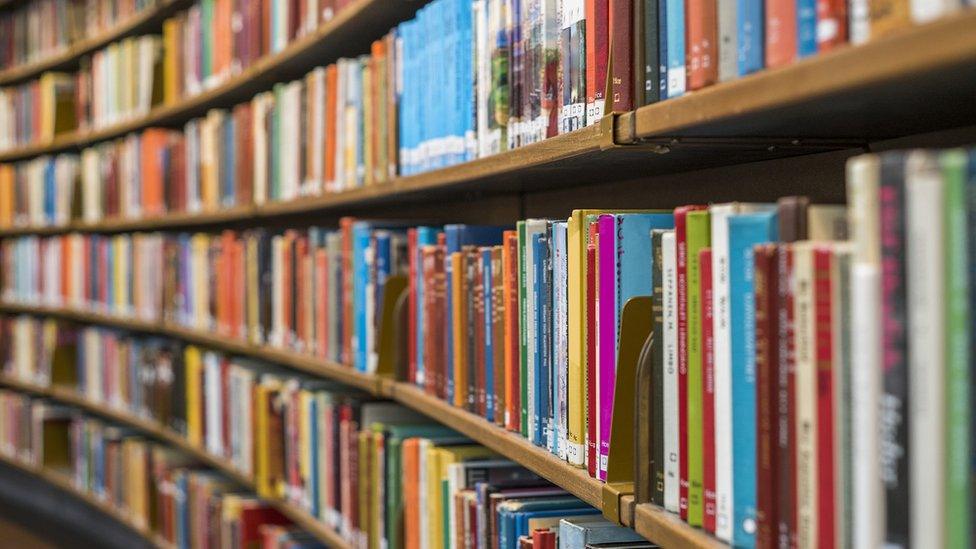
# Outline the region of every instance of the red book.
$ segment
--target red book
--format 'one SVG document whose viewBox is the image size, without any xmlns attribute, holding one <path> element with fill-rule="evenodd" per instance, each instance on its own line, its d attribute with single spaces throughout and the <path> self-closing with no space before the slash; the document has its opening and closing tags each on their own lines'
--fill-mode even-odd
<svg viewBox="0 0 976 549">
<path fill-rule="evenodd" d="M 329 306 L 329 300 L 333 297 L 328 295 L 328 256 L 327 251 L 324 247 L 315 250 L 315 263 L 316 285 L 317 296 L 316 297 L 316 313 L 315 315 L 318 320 L 315 325 L 316 331 L 316 354 L 320 357 L 325 357 L 330 350 L 328 347 L 328 329 L 327 322 Z"/>
<path fill-rule="evenodd" d="M 609 13 L 609 34 L 612 41 L 611 56 L 612 54 L 611 104 L 613 112 L 625 112 L 633 109 L 633 34 L 634 30 L 633 17 L 633 0 L 610 0 Z"/>
<path fill-rule="evenodd" d="M 779 318 L 786 320 L 779 328 L 778 340 L 780 348 L 786 351 L 780 355 L 779 366 L 780 370 L 778 400 L 780 421 L 778 438 L 780 445 L 778 449 L 781 463 L 778 503 L 780 507 L 778 533 L 781 547 L 785 544 L 795 548 L 798 520 L 796 501 L 797 487 L 796 434 L 795 375 L 795 322 L 793 286 L 791 282 L 793 275 L 793 251 L 790 245 L 780 245 L 777 266 L 779 298 L 778 302 Z"/>
<path fill-rule="evenodd" d="M 519 333 L 518 272 L 518 238 L 517 231 L 511 230 L 503 232 L 504 305 L 505 309 L 505 377 L 506 381 L 505 394 L 505 428 L 517 432 L 521 429 L 520 404 L 520 379 L 519 374 L 520 356 Z"/>
<path fill-rule="evenodd" d="M 415 384 L 417 371 L 416 348 L 416 336 L 418 328 L 416 324 L 418 307 L 417 298 L 417 278 L 420 268 L 420 255 L 417 244 L 417 233 L 416 228 L 409 228 L 407 232 L 408 264 L 408 322 L 407 349 L 408 366 L 407 381 Z"/>
<path fill-rule="evenodd" d="M 261 543 L 260 526 L 266 524 L 277 524 L 279 525 L 290 524 L 290 521 L 274 508 L 270 508 L 259 501 L 249 502 L 243 506 L 238 523 L 241 543 L 241 547 L 252 547 L 257 546 Z"/>
<path fill-rule="evenodd" d="M 755 266 L 754 277 L 756 334 L 755 353 L 757 403 L 757 481 L 756 512 L 757 524 L 755 538 L 756 547 L 760 549 L 778 549 L 778 533 L 779 507 L 777 503 L 780 479 L 778 472 L 778 432 L 779 418 L 777 410 L 779 365 L 779 326 L 778 309 L 779 295 L 777 265 L 777 244 L 756 245 L 754 258 Z"/>
<path fill-rule="evenodd" d="M 796 60 L 797 50 L 797 24 L 796 3 L 791 0 L 765 0 L 765 55 L 766 67 L 771 68 L 791 64 Z"/>
<path fill-rule="evenodd" d="M 679 465 L 679 509 L 681 518 L 687 521 L 688 513 L 689 470 L 688 461 L 688 434 L 687 430 L 688 414 L 688 383 L 687 379 L 688 367 L 688 350 L 687 269 L 688 265 L 687 248 L 686 217 L 689 212 L 706 208 L 706 206 L 690 205 L 676 208 L 674 212 L 677 259 L 676 272 L 677 278 L 678 346 L 678 368 L 679 450 L 681 457 Z"/>
<path fill-rule="evenodd" d="M 716 83 L 718 79 L 718 63 L 717 9 L 716 0 L 687 0 L 686 27 L 687 36 L 686 51 L 688 73 L 687 84 L 689 90 L 695 90 Z"/>
<path fill-rule="evenodd" d="M 587 108 L 587 124 L 594 124 L 603 114 L 609 55 L 609 9 L 608 0 L 586 0 L 585 8 L 586 76 Z"/>
<path fill-rule="evenodd" d="M 308 255 L 308 241 L 306 236 L 300 236 L 295 239 L 295 256 L 294 289 L 295 299 L 294 303 L 295 313 L 295 323 L 294 330 L 296 338 L 296 343 L 307 344 L 310 340 L 310 336 L 307 332 L 307 322 L 306 305 L 312 296 L 308 293 L 307 274 L 305 267 Z"/>
<path fill-rule="evenodd" d="M 587 348 L 586 384 L 587 410 L 586 461 L 587 469 L 591 477 L 596 477 L 598 466 L 596 429 L 597 425 L 596 399 L 597 389 L 596 385 L 597 361 L 597 354 L 596 345 L 590 344 Z M 587 339 L 591 342 L 597 342 L 596 305 L 598 286 L 598 223 L 594 222 L 589 225 L 589 241 L 587 247 L 586 287 L 587 287 L 586 319 Z"/>
<path fill-rule="evenodd" d="M 815 347 L 817 366 L 817 472 L 818 484 L 817 499 L 818 537 L 819 547 L 823 549 L 833 549 L 835 539 L 834 508 L 834 478 L 833 385 L 833 313 L 831 272 L 833 251 L 829 246 L 814 249 L 814 281 Z"/>
<path fill-rule="evenodd" d="M 710 247 L 699 250 L 701 308 L 702 342 L 703 408 L 702 412 L 703 430 L 703 476 L 704 508 L 703 527 L 706 531 L 714 533 L 716 528 L 716 471 L 715 448 L 714 367 L 714 351 L 712 265 L 712 255 Z"/>
<path fill-rule="evenodd" d="M 817 48 L 819 52 L 827 51 L 846 43 L 848 39 L 847 17 L 847 4 L 845 0 L 817 0 L 816 4 L 817 14 Z"/>
</svg>

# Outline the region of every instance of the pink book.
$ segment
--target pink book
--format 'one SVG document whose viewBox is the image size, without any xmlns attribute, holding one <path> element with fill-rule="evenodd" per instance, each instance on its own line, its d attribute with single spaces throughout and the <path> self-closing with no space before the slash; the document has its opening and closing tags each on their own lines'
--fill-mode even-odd
<svg viewBox="0 0 976 549">
<path fill-rule="evenodd" d="M 599 271 L 597 306 L 598 333 L 597 348 L 597 405 L 599 417 L 598 429 L 599 449 L 598 477 L 601 481 L 606 479 L 610 440 L 610 429 L 612 422 L 612 406 L 616 368 L 616 335 L 617 331 L 616 282 L 616 231 L 614 215 L 600 215 L 599 220 L 599 244 L 598 251 Z"/>
</svg>

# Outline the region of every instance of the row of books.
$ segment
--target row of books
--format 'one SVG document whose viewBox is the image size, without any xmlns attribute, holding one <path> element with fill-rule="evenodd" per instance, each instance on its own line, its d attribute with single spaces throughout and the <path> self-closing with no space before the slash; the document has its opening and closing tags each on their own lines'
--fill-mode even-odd
<svg viewBox="0 0 976 549">
<path fill-rule="evenodd" d="M 146 115 L 154 107 L 170 104 L 213 88 L 252 65 L 260 57 L 274 53 L 311 32 L 348 4 L 348 0 L 323 0 L 319 2 L 275 2 L 264 0 L 235 3 L 229 0 L 201 0 L 164 23 L 162 35 L 150 34 L 125 38 L 82 58 L 80 69 L 76 73 L 46 72 L 38 79 L 0 89 L 0 150 L 48 142 L 58 134 L 104 128 Z"/>
<path fill-rule="evenodd" d="M 64 51 L 76 42 L 99 35 L 118 25 L 130 20 L 144 10 L 156 6 L 156 0 L 41 0 L 34 2 L 28 2 L 13 9 L 8 9 L 0 15 L 0 70 L 41 61 Z"/>
<path fill-rule="evenodd" d="M 965 482 L 972 410 L 965 390 L 972 374 L 967 345 L 969 280 L 958 271 L 973 263 L 967 243 L 966 193 L 973 193 L 976 161 L 961 151 L 896 153 L 858 158 L 850 162 L 851 207 L 811 205 L 801 197 L 783 198 L 776 204 L 691 205 L 670 211 L 575 210 L 567 220 L 532 219 L 518 222 L 515 229 L 458 225 L 412 227 L 400 222 L 343 219 L 337 231 L 310 230 L 183 235 L 149 234 L 8 239 L 3 242 L 4 299 L 85 308 L 170 322 L 320 357 L 372 374 L 379 363 L 378 333 L 392 277 L 406 277 L 406 381 L 515 432 L 602 479 L 613 447 L 610 440 L 623 307 L 631 297 L 652 296 L 659 310 L 655 411 L 643 421 L 659 438 L 654 450 L 655 502 L 724 539 L 744 546 L 786 534 L 803 544 L 874 545 L 876 540 L 925 540 L 924 546 L 967 535 L 960 523 L 971 496 Z M 881 259 L 900 268 L 899 286 L 878 294 L 853 282 L 862 262 Z M 916 397 L 926 402 L 946 402 L 947 409 L 905 412 L 911 387 L 930 391 Z M 901 361 L 896 371 L 875 363 L 881 351 L 858 347 L 871 340 L 864 331 L 885 341 L 885 364 Z M 884 478 L 889 493 L 882 499 L 873 482 Z M 907 323 L 883 325 L 881 314 Z M 880 461 L 886 468 L 853 473 Z M 845 242 L 849 217 L 855 243 Z M 940 434 L 951 424 L 952 439 Z"/>
<path fill-rule="evenodd" d="M 270 548 L 301 547 L 323 547 L 308 534 L 295 529 L 287 518 L 254 496 L 241 492 L 235 485 L 175 450 L 149 440 L 133 430 L 87 416 L 75 409 L 7 390 L 0 390 L 0 440 L 4 456 L 65 476 L 80 491 L 89 494 L 115 508 L 137 528 L 146 529 L 177 548 L 204 547 L 249 547 L 255 544 Z"/>
<path fill-rule="evenodd" d="M 577 547 L 571 540 L 630 542 L 635 547 L 649 546 L 634 531 L 597 520 L 599 512 L 525 469 L 397 404 L 379 401 L 331 383 L 288 374 L 270 366 L 172 342 L 93 327 L 86 327 L 23 316 L 5 320 L 41 331 L 47 329 L 59 332 L 48 362 L 34 361 L 55 374 L 54 385 L 75 389 L 90 401 L 119 407 L 167 425 L 210 454 L 229 461 L 245 475 L 255 479 L 260 495 L 285 500 L 310 512 L 359 546 L 418 547 L 522 547 L 516 541 L 539 530 L 550 531 L 540 547 Z M 148 391 L 176 404 L 168 418 L 141 405 L 136 395 L 147 382 L 156 386 Z M 16 349 L 6 356 L 6 376 L 13 374 Z M 14 339 L 17 345 L 32 345 L 38 342 Z M 76 357 L 76 364 L 55 357 Z M 560 526 L 560 519 L 574 519 L 571 524 Z M 85 428 L 72 440 L 84 440 Z M 76 367 L 73 381 L 66 372 Z"/>
</svg>

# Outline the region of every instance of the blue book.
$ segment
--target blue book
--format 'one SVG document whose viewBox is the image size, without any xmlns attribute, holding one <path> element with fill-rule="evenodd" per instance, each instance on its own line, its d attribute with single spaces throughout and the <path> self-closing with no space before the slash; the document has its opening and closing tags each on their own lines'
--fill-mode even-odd
<svg viewBox="0 0 976 549">
<path fill-rule="evenodd" d="M 536 347 L 533 366 L 535 373 L 535 409 L 532 442 L 539 446 L 548 447 L 548 438 L 551 425 L 550 419 L 551 399 L 550 381 L 551 377 L 551 361 L 550 357 L 551 347 L 551 262 L 549 258 L 549 239 L 547 232 L 538 234 L 533 241 L 534 294 L 536 335 L 534 343 Z"/>
<path fill-rule="evenodd" d="M 764 66 L 764 5 L 763 0 L 738 0 L 737 5 L 737 57 L 738 75 L 743 76 L 761 70 Z M 806 0 L 800 0 L 801 3 Z"/>
<path fill-rule="evenodd" d="M 224 162 L 221 172 L 223 176 L 222 187 L 221 200 L 225 207 L 229 207 L 234 205 L 236 201 L 235 194 L 235 187 L 237 179 L 237 160 L 235 157 L 235 120 L 233 116 L 225 116 L 223 126 L 224 134 L 224 141 L 221 145 L 224 152 L 223 158 Z"/>
<path fill-rule="evenodd" d="M 563 497 L 529 498 L 530 499 L 508 500 L 500 503 L 497 509 L 497 520 L 499 540 L 499 549 L 518 549 L 518 519 L 520 514 L 529 512 L 587 508 L 586 504 L 577 498 L 568 496 Z"/>
<path fill-rule="evenodd" d="M 797 20 L 797 54 L 800 59 L 817 53 L 817 36 L 816 29 L 817 23 L 816 4 L 816 0 L 797 0 L 796 8 Z"/>
<path fill-rule="evenodd" d="M 308 411 L 309 433 L 311 438 L 310 443 L 310 455 L 309 502 L 308 500 L 310 514 L 314 517 L 319 517 L 320 486 L 319 479 L 319 442 L 318 438 L 319 428 L 318 421 L 319 417 L 318 410 L 318 400 L 314 396 L 309 399 Z"/>
<path fill-rule="evenodd" d="M 353 321 L 355 327 L 353 331 L 353 365 L 359 371 L 366 371 L 368 356 L 367 342 L 365 337 L 367 329 L 366 301 L 371 267 L 368 255 L 371 237 L 372 225 L 367 222 L 354 222 L 352 229 L 352 265 L 353 287 Z"/>
<path fill-rule="evenodd" d="M 515 513 L 515 530 L 514 535 L 516 539 L 521 536 L 527 536 L 531 535 L 529 521 L 536 518 L 573 517 L 599 515 L 601 511 L 595 508 L 588 506 L 581 506 L 572 508 L 547 510 L 525 511 Z"/>
<path fill-rule="evenodd" d="M 667 98 L 682 96 L 686 90 L 685 6 L 684 0 L 666 0 L 667 45 L 668 75 Z"/>
<path fill-rule="evenodd" d="M 566 440 L 567 434 L 568 362 L 568 275 L 567 222 L 553 222 L 551 229 L 551 251 L 550 255 L 552 268 L 551 293 L 551 336 L 550 340 L 552 372 L 551 381 L 551 411 L 550 415 L 552 424 L 549 443 L 549 451 L 565 459 L 561 441 Z"/>
<path fill-rule="evenodd" d="M 446 355 L 445 366 L 445 384 L 447 400 L 452 403 L 454 399 L 454 360 L 453 323 L 453 303 L 452 288 L 453 269 L 450 259 L 452 253 L 460 252 L 462 247 L 467 245 L 484 246 L 500 244 L 505 227 L 458 224 L 449 224 L 444 226 L 445 238 L 445 273 L 446 277 L 445 314 L 445 351 Z"/>
<path fill-rule="evenodd" d="M 420 226 L 416 228 L 416 245 L 414 261 L 417 266 L 414 283 L 416 304 L 415 319 L 416 332 L 415 337 L 415 350 L 416 380 L 417 384 L 423 386 L 425 379 L 424 350 L 425 352 L 423 328 L 425 326 L 424 291 L 421 250 L 423 246 L 436 245 L 437 236 L 442 229 L 435 227 Z"/>
<path fill-rule="evenodd" d="M 667 7 L 669 0 L 658 0 L 658 43 L 659 65 L 659 98 L 664 99 L 669 98 L 668 89 L 668 77 L 669 57 L 668 30 Z"/>
<path fill-rule="evenodd" d="M 492 283 L 492 252 L 490 247 L 486 247 L 481 250 L 481 257 L 483 278 L 484 314 L 483 320 L 485 328 L 484 332 L 485 348 L 484 357 L 486 408 L 485 418 L 490 422 L 494 422 L 495 416 L 494 353 L 493 338 L 494 334 L 492 321 L 493 313 L 493 302 L 492 297 L 494 289 Z"/>
<path fill-rule="evenodd" d="M 373 327 L 378 329 L 381 319 L 386 282 L 391 273 L 391 235 L 390 231 L 380 230 L 374 232 L 374 258 L 375 262 L 374 277 L 375 281 L 373 305 L 374 309 L 373 316 L 374 321 Z"/>
<path fill-rule="evenodd" d="M 53 223 L 56 215 L 56 197 L 57 193 L 55 173 L 55 163 L 52 159 L 48 158 L 44 167 L 44 223 Z"/>
<path fill-rule="evenodd" d="M 729 266 L 732 400 L 734 404 L 732 422 L 733 533 L 732 544 L 737 547 L 751 547 L 755 545 L 756 497 L 756 375 L 755 358 L 754 245 L 775 241 L 778 237 L 776 213 L 771 212 L 731 215 L 728 222 L 729 240 Z"/>
</svg>

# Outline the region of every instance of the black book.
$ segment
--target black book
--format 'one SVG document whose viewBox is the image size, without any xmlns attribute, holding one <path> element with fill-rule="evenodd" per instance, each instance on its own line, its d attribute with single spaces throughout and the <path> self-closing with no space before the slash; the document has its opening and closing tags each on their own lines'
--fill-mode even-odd
<svg viewBox="0 0 976 549">
<path fill-rule="evenodd" d="M 660 53 L 659 31 L 661 23 L 659 19 L 659 0 L 637 0 L 634 4 L 634 44 L 633 48 L 634 56 L 634 91 L 633 95 L 636 107 L 657 102 L 661 97 L 661 67 L 662 61 Z"/>
<path fill-rule="evenodd" d="M 882 386 L 883 394 L 880 409 L 881 471 L 885 494 L 886 523 L 885 542 L 889 547 L 908 547 L 910 542 L 910 507 L 911 503 L 909 425 L 907 418 L 909 410 L 909 386 L 907 320 L 907 295 L 905 253 L 905 158 L 903 153 L 893 152 L 882 155 L 880 191 L 880 219 L 882 266 L 882 357 L 884 368 Z"/>
</svg>

